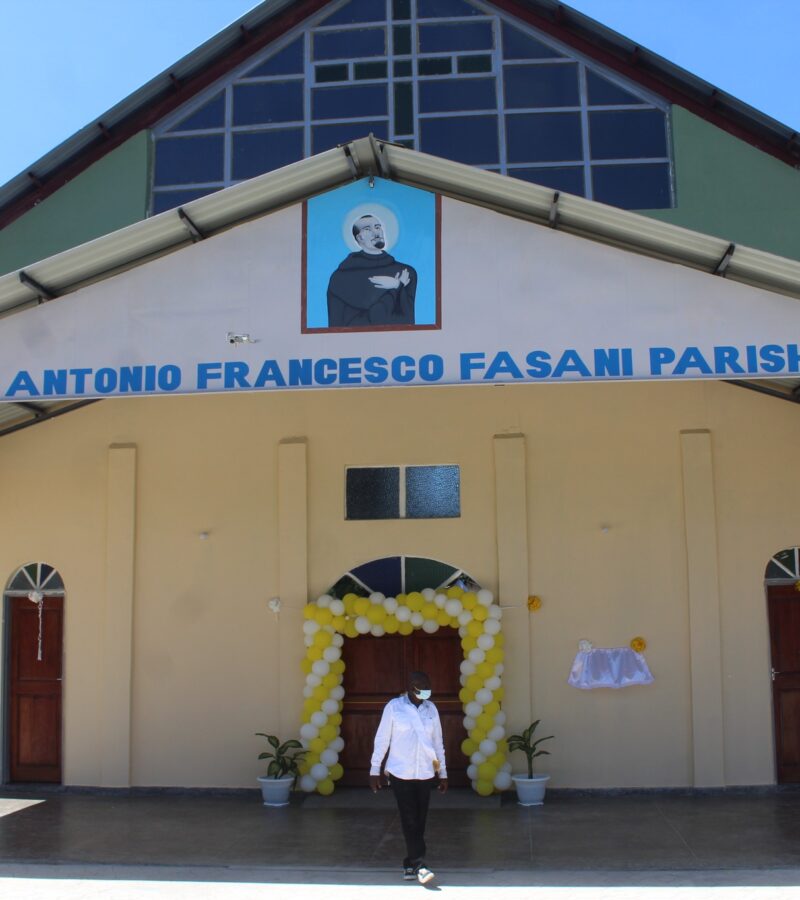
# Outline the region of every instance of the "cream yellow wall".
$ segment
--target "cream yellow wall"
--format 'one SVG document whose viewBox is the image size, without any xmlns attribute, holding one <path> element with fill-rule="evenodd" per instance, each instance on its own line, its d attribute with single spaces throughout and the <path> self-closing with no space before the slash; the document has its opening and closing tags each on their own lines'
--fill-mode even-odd
<svg viewBox="0 0 800 900">
<path fill-rule="evenodd" d="M 279 659 L 298 659 L 303 650 L 299 616 L 287 607 L 278 623 L 266 602 L 281 592 L 278 545 L 303 525 L 299 515 L 281 533 L 277 503 L 280 441 L 303 437 L 307 461 L 308 593 L 317 596 L 349 568 L 373 558 L 400 553 L 434 557 L 464 568 L 492 590 L 498 581 L 493 437 L 521 432 L 527 452 L 529 591 L 543 597 L 544 608 L 526 618 L 530 634 L 508 634 L 510 649 L 530 644 L 531 711 L 557 739 L 546 762 L 555 786 L 586 787 L 691 785 L 694 775 L 681 431 L 710 430 L 719 563 L 725 783 L 768 783 L 774 780 L 764 566 L 771 553 L 800 541 L 800 487 L 790 477 L 800 436 L 798 407 L 723 384 L 530 385 L 335 391 L 109 400 L 0 440 L 0 571 L 8 576 L 23 562 L 41 559 L 59 567 L 66 583 L 65 782 L 100 785 L 103 775 L 102 680 L 109 664 L 104 655 L 109 445 L 136 444 L 136 502 L 130 762 L 132 785 L 250 786 L 258 770 L 255 731 L 297 728 L 302 686 L 299 668 L 279 672 Z M 345 465 L 458 463 L 462 474 L 462 516 L 451 521 L 346 522 L 342 519 Z M 641 633 L 656 682 L 648 688 L 581 692 L 565 684 L 578 639 L 587 637 L 598 646 L 620 646 Z M 291 587 L 303 558 L 293 555 L 283 590 Z M 294 478 L 303 454 L 291 453 Z M 695 676 L 702 676 L 702 659 L 695 659 Z M 517 606 L 525 597 L 500 597 Z"/>
</svg>

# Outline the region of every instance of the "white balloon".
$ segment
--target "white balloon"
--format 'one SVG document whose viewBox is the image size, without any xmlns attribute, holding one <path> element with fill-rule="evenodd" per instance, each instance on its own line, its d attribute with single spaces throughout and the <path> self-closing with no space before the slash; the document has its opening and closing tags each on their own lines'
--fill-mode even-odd
<svg viewBox="0 0 800 900">
<path fill-rule="evenodd" d="M 467 775 L 470 780 L 473 781 L 477 779 L 478 772 L 477 771 L 477 766 L 471 763 L 467 768 Z"/>
<path fill-rule="evenodd" d="M 457 617 L 461 611 L 461 602 L 453 598 L 448 598 L 445 603 L 444 608 L 448 615 L 452 617 Z"/>
<path fill-rule="evenodd" d="M 320 761 L 329 768 L 338 762 L 338 753 L 329 747 L 320 754 Z"/>
<path fill-rule="evenodd" d="M 506 714 L 502 709 L 495 714 L 495 722 L 498 726 L 502 726 L 506 724 Z"/>
<path fill-rule="evenodd" d="M 503 663 L 499 663 L 495 665 L 495 674 L 499 677 L 503 676 L 504 670 L 504 665 Z"/>
<path fill-rule="evenodd" d="M 387 597 L 383 602 L 384 608 L 388 614 L 392 614 L 396 612 L 398 605 L 396 598 L 392 597 Z"/>
<path fill-rule="evenodd" d="M 461 662 L 460 667 L 461 672 L 465 675 L 470 675 L 475 673 L 476 667 L 474 663 L 467 659 L 466 659 Z"/>
<path fill-rule="evenodd" d="M 487 651 L 494 646 L 494 639 L 491 635 L 487 634 L 481 634 L 477 639 L 477 644 L 480 649 Z"/>
<path fill-rule="evenodd" d="M 381 592 L 374 592 L 369 595 L 369 599 L 371 603 L 376 604 L 382 604 L 386 598 Z"/>
<path fill-rule="evenodd" d="M 510 788 L 512 784 L 512 779 L 510 773 L 501 770 L 496 775 L 493 783 L 495 788 L 499 790 L 506 790 Z"/>
<path fill-rule="evenodd" d="M 321 676 L 317 675 L 311 671 L 306 677 L 306 683 L 308 686 L 315 687 L 319 686 L 321 683 Z"/>
<path fill-rule="evenodd" d="M 446 595 L 442 593 L 437 593 L 434 598 L 434 602 L 438 608 L 444 609 L 446 605 L 448 599 Z"/>
<path fill-rule="evenodd" d="M 424 619 L 421 612 L 417 611 L 412 612 L 410 619 L 411 624 L 415 627 L 420 627 L 423 623 Z"/>
<path fill-rule="evenodd" d="M 323 650 L 323 659 L 329 663 L 335 662 L 337 660 L 341 657 L 341 649 L 336 646 L 330 645 Z"/>
<path fill-rule="evenodd" d="M 437 621 L 433 620 L 424 620 L 422 624 L 422 630 L 429 634 L 435 633 L 437 630 L 438 632 L 439 625 Z"/>
<path fill-rule="evenodd" d="M 371 625 L 370 631 L 373 636 L 379 637 L 385 635 L 385 629 L 383 625 L 376 623 Z"/>
<path fill-rule="evenodd" d="M 366 616 L 358 616 L 355 620 L 354 626 L 357 631 L 361 634 L 365 634 L 370 631 L 371 624 L 369 620 Z"/>
<path fill-rule="evenodd" d="M 492 676 L 486 680 L 485 685 L 486 689 L 491 691 L 495 691 L 500 688 L 501 684 L 501 679 L 497 676 Z"/>
<path fill-rule="evenodd" d="M 490 619 L 485 620 L 483 624 L 484 632 L 488 635 L 495 635 L 501 631 L 501 623 L 496 619 L 488 618 Z"/>
<path fill-rule="evenodd" d="M 477 647 L 469 651 L 468 657 L 471 661 L 477 665 L 485 661 L 485 652 Z"/>
<path fill-rule="evenodd" d="M 335 616 L 339 616 L 345 614 L 345 606 L 342 600 L 336 598 L 331 601 L 329 606 L 331 613 Z"/>
<path fill-rule="evenodd" d="M 468 630 L 466 626 L 462 625 L 458 628 L 459 637 L 463 638 L 468 634 Z"/>
<path fill-rule="evenodd" d="M 478 766 L 487 760 L 484 755 L 478 751 L 476 751 L 471 755 L 470 759 L 471 763 Z"/>
<path fill-rule="evenodd" d="M 309 647 L 313 645 L 314 643 L 313 636 L 311 635 L 305 634 L 304 637 L 304 643 L 305 647 Z"/>
<path fill-rule="evenodd" d="M 312 714 L 311 719 L 311 723 L 318 728 L 323 727 L 327 722 L 328 717 L 327 714 L 321 711 L 317 711 Z"/>
<path fill-rule="evenodd" d="M 505 729 L 500 725 L 496 725 L 487 733 L 487 738 L 493 741 L 497 742 L 503 739 L 505 735 Z"/>
<path fill-rule="evenodd" d="M 316 782 L 310 774 L 306 774 L 301 777 L 299 781 L 299 787 L 303 792 L 312 793 L 316 788 Z"/>
<path fill-rule="evenodd" d="M 477 723 L 474 717 L 467 715 L 465 715 L 463 719 L 464 728 L 469 732 L 475 728 Z"/>
<path fill-rule="evenodd" d="M 334 633 L 332 640 L 332 645 L 339 648 L 343 647 L 344 641 L 344 636 L 339 633 Z"/>
<path fill-rule="evenodd" d="M 480 688 L 476 693 L 475 697 L 475 701 L 482 706 L 482 707 L 491 702 L 492 698 L 492 692 L 484 688 Z"/>
<path fill-rule="evenodd" d="M 502 764 L 501 769 L 502 772 L 505 772 L 510 774 L 512 771 L 512 765 L 510 762 L 506 762 Z"/>
<path fill-rule="evenodd" d="M 305 620 L 303 624 L 303 630 L 306 635 L 312 635 L 320 629 L 320 625 L 317 621 L 312 619 L 313 620 Z"/>
<path fill-rule="evenodd" d="M 331 689 L 330 693 L 330 697 L 337 702 L 343 700 L 345 694 L 345 690 L 341 685 L 337 685 Z"/>
<path fill-rule="evenodd" d="M 471 610 L 463 610 L 458 616 L 458 620 L 460 624 L 466 626 L 473 618 Z"/>
<path fill-rule="evenodd" d="M 312 740 L 318 736 L 319 732 L 317 726 L 310 723 L 304 723 L 300 728 L 299 732 L 301 737 L 306 740 Z"/>
<path fill-rule="evenodd" d="M 478 602 L 482 605 L 488 607 L 493 603 L 494 598 L 492 592 L 487 589 L 480 589 L 477 593 Z"/>
<path fill-rule="evenodd" d="M 322 712 L 330 716 L 331 716 L 337 713 L 339 708 L 337 701 L 330 698 L 323 701 L 321 708 Z"/>
<path fill-rule="evenodd" d="M 486 757 L 490 757 L 497 752 L 497 746 L 496 742 L 487 738 L 480 742 L 479 749 L 482 754 Z"/>
<path fill-rule="evenodd" d="M 326 779 L 328 776 L 328 767 L 321 762 L 312 766 L 309 773 L 314 780 L 319 781 Z"/>
<path fill-rule="evenodd" d="M 466 685 L 466 683 L 468 676 L 461 674 L 459 677 L 459 682 L 462 687 Z"/>
<path fill-rule="evenodd" d="M 313 695 L 314 687 L 310 685 L 306 684 L 303 689 L 303 694 L 304 698 L 308 698 Z"/>
<path fill-rule="evenodd" d="M 339 736 L 338 736 L 332 740 L 329 746 L 333 750 L 339 754 L 344 749 L 345 743 L 343 739 Z"/>
<path fill-rule="evenodd" d="M 326 608 L 330 607 L 333 597 L 327 594 L 319 596 L 316 601 L 316 605 L 321 608 Z"/>
<path fill-rule="evenodd" d="M 500 621 L 503 615 L 502 610 L 498 605 L 493 605 L 488 608 L 489 619 Z"/>
<path fill-rule="evenodd" d="M 426 601 L 432 601 L 435 597 L 435 592 L 433 588 L 427 587 L 421 591 L 422 594 Z"/>
<path fill-rule="evenodd" d="M 314 661 L 312 665 L 312 672 L 318 676 L 323 677 L 329 673 L 330 669 L 330 664 L 323 659 Z"/>
<path fill-rule="evenodd" d="M 464 709 L 466 716 L 473 718 L 477 718 L 482 712 L 482 707 L 478 702 L 472 701 L 465 705 Z"/>
<path fill-rule="evenodd" d="M 398 605 L 396 610 L 395 615 L 399 622 L 403 622 L 410 621 L 412 614 L 412 612 L 409 607 L 402 605 Z"/>
</svg>

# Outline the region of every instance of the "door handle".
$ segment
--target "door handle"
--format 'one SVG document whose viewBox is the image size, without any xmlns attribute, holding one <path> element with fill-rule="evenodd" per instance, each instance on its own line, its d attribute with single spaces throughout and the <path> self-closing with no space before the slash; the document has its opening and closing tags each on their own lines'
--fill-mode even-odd
<svg viewBox="0 0 800 900">
<path fill-rule="evenodd" d="M 773 666 L 773 668 L 771 668 L 771 680 L 774 682 L 777 675 L 780 675 L 785 673 L 775 670 Z"/>
</svg>

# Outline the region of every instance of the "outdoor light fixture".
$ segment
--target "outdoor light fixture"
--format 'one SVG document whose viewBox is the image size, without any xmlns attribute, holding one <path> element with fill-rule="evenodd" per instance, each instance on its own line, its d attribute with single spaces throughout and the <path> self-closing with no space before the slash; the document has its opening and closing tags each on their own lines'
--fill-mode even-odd
<svg viewBox="0 0 800 900">
<path fill-rule="evenodd" d="M 226 340 L 231 344 L 236 344 L 255 343 L 255 340 L 251 337 L 249 333 L 245 333 L 227 332 Z"/>
</svg>

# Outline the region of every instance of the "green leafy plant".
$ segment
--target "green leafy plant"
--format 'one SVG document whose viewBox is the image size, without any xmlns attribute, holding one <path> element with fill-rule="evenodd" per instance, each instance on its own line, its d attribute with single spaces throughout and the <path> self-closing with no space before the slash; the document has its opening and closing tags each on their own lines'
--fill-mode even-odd
<svg viewBox="0 0 800 900">
<path fill-rule="evenodd" d="M 528 778 L 533 778 L 533 762 L 534 758 L 542 755 L 550 755 L 549 751 L 538 749 L 539 745 L 546 740 L 554 739 L 552 735 L 533 740 L 533 735 L 541 720 L 536 720 L 530 725 L 520 734 L 513 735 L 508 738 L 508 746 L 510 751 L 520 750 L 526 755 L 528 766 Z"/>
<path fill-rule="evenodd" d="M 276 736 L 263 733 L 256 733 L 256 735 L 266 738 L 272 750 L 259 753 L 258 760 L 270 759 L 267 769 L 267 776 L 277 779 L 287 775 L 292 775 L 296 778 L 299 774 L 298 764 L 306 752 L 299 741 L 292 739 L 282 744 Z"/>
</svg>

